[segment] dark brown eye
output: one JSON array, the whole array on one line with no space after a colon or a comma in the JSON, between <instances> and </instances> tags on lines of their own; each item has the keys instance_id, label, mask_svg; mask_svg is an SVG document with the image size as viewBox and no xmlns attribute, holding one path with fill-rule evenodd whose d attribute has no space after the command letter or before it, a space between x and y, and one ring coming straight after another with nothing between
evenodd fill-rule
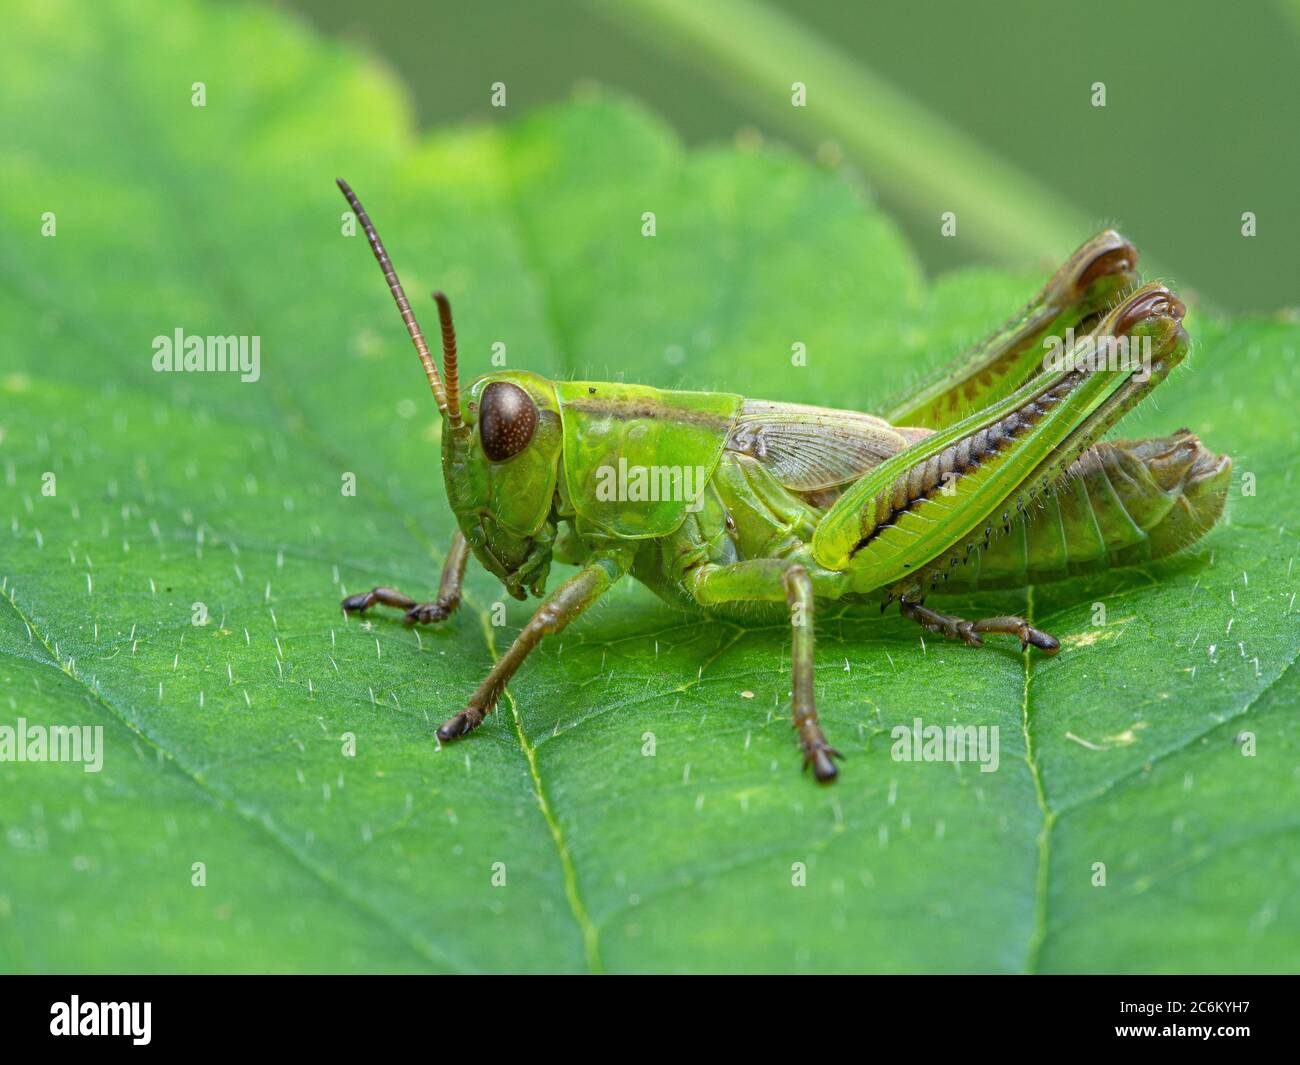
<instances>
[{"instance_id":1,"label":"dark brown eye","mask_svg":"<svg viewBox=\"0 0 1300 1065\"><path fill-rule=\"evenodd\" d=\"M489 384L482 393L479 412L480 437L483 451L489 460L496 462L503 461L520 453L530 442L537 426L539 416L537 406L527 392L511 382L497 381Z\"/></svg>"}]
</instances>

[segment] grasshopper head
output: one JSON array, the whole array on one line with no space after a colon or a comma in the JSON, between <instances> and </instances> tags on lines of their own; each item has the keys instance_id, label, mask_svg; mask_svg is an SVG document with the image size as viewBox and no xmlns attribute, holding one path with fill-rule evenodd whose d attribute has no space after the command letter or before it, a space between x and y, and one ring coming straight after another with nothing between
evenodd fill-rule
<instances>
[{"instance_id":1,"label":"grasshopper head","mask_svg":"<svg viewBox=\"0 0 1300 1065\"><path fill-rule=\"evenodd\" d=\"M555 527L551 513L562 446L562 432L558 404L552 382L526 371L503 371L476 379L464 396L458 424L444 426L442 461L448 498L459 525L476 557L517 598L525 598L526 589L540 595L548 573Z\"/></svg>"},{"instance_id":2,"label":"grasshopper head","mask_svg":"<svg viewBox=\"0 0 1300 1065\"><path fill-rule=\"evenodd\" d=\"M438 370L397 274L371 219L346 181L336 181L363 229L417 353L444 423L442 460L449 501L465 538L482 565L504 582L509 593L522 600L528 590L542 595L549 567L556 526L551 514L562 444L561 422L553 385L542 377L526 372L503 372L479 378L463 396L459 386L457 346L450 304L444 293L432 293L439 315L444 369Z\"/></svg>"}]
</instances>

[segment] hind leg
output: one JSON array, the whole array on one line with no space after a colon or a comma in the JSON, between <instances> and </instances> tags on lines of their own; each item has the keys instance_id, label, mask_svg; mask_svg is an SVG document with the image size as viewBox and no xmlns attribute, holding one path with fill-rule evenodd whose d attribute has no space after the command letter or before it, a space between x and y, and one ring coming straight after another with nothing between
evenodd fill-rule
<instances>
[{"instance_id":1,"label":"hind leg","mask_svg":"<svg viewBox=\"0 0 1300 1065\"><path fill-rule=\"evenodd\" d=\"M1060 644L1054 637L1031 626L1022 618L1015 616L1000 616L971 621L937 612L922 605L903 599L900 603L900 612L929 631L941 634L950 639L960 639L970 646L983 646L982 633L994 633L1015 635L1021 640L1022 650L1031 645L1050 655L1060 650Z\"/></svg>"}]
</instances>

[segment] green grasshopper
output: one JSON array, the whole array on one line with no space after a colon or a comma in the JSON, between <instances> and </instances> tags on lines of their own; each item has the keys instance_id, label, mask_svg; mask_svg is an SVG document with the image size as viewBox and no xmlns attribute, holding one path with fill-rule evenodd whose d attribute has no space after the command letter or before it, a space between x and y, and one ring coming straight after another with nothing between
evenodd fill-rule
<instances>
[{"instance_id":1,"label":"green grasshopper","mask_svg":"<svg viewBox=\"0 0 1300 1065\"><path fill-rule=\"evenodd\" d=\"M480 377L461 394L450 304L436 292L444 357L440 375L372 220L345 181L337 182L368 237L443 415L442 462L448 500L458 522L435 602L422 603L385 586L343 600L344 612L361 613L376 603L404 610L407 623L444 621L455 609L470 552L517 598L543 597L552 559L581 567L550 594L461 709L436 731L443 742L466 735L483 721L520 665L543 637L562 630L619 580L630 574L671 604L719 616L789 611L792 630L792 715L805 763L822 782L838 774L815 710L812 619L816 600L899 602L901 613L933 632L979 647L985 634L1007 633L1051 655L1059 642L1015 615L970 621L930 609L927 594L1024 585L1168 556L1200 538L1223 513L1231 461L1208 452L1187 429L1160 439L1106 443L1098 438L1165 378L1188 351L1181 301L1160 283L1138 284L1134 246L1108 229L1080 247L1027 306L1001 328L878 417L865 413L631 384L549 380L531 372L507 369Z\"/></svg>"}]
</instances>

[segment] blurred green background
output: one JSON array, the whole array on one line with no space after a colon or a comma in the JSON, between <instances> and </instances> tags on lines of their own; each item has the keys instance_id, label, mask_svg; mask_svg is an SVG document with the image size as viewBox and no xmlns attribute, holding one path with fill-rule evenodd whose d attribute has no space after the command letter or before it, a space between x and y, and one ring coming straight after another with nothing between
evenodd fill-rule
<instances>
[{"instance_id":1,"label":"blurred green background","mask_svg":"<svg viewBox=\"0 0 1300 1065\"><path fill-rule=\"evenodd\" d=\"M417 119L424 128L466 121L502 121L571 93L576 83L592 80L624 90L661 112L690 144L758 133L858 167L934 273L978 260L1036 268L1071 251L1066 242L1104 223L1118 224L1142 248L1147 264L1208 304L1228 311L1267 311L1300 305L1300 232L1295 209L1300 170L1300 0L1222 4L1209 1L1075 4L796 0L767 0L774 21L768 39L727 37L728 0L693 6L682 0L498 0L485 4L383 0L275 0L325 32L360 45L397 72L413 94ZM1003 238L998 225L960 215L956 239L939 237L939 216L972 180L980 162L935 142L936 131L950 134L1029 183L1013 188L1000 172L986 172L985 186L1006 194L1005 221L1035 185L1062 226L1052 231L1028 218L1028 239ZM932 185L844 139L822 117L832 103L868 122L893 107L894 132L876 136L916 162ZM677 23L691 9L713 13L723 45L754 65L747 80ZM858 97L824 77L826 63L798 60L800 44L823 49L872 81ZM799 112L788 105L792 80L808 84L808 108ZM489 85L507 83L508 108L490 106ZM904 104L921 108L900 115L880 87L895 89ZM1242 212L1257 216L1258 236L1241 236ZM1092 84L1106 83L1106 107L1092 107ZM924 166L927 143L946 164ZM926 112L934 127L911 120Z\"/></svg>"}]
</instances>

